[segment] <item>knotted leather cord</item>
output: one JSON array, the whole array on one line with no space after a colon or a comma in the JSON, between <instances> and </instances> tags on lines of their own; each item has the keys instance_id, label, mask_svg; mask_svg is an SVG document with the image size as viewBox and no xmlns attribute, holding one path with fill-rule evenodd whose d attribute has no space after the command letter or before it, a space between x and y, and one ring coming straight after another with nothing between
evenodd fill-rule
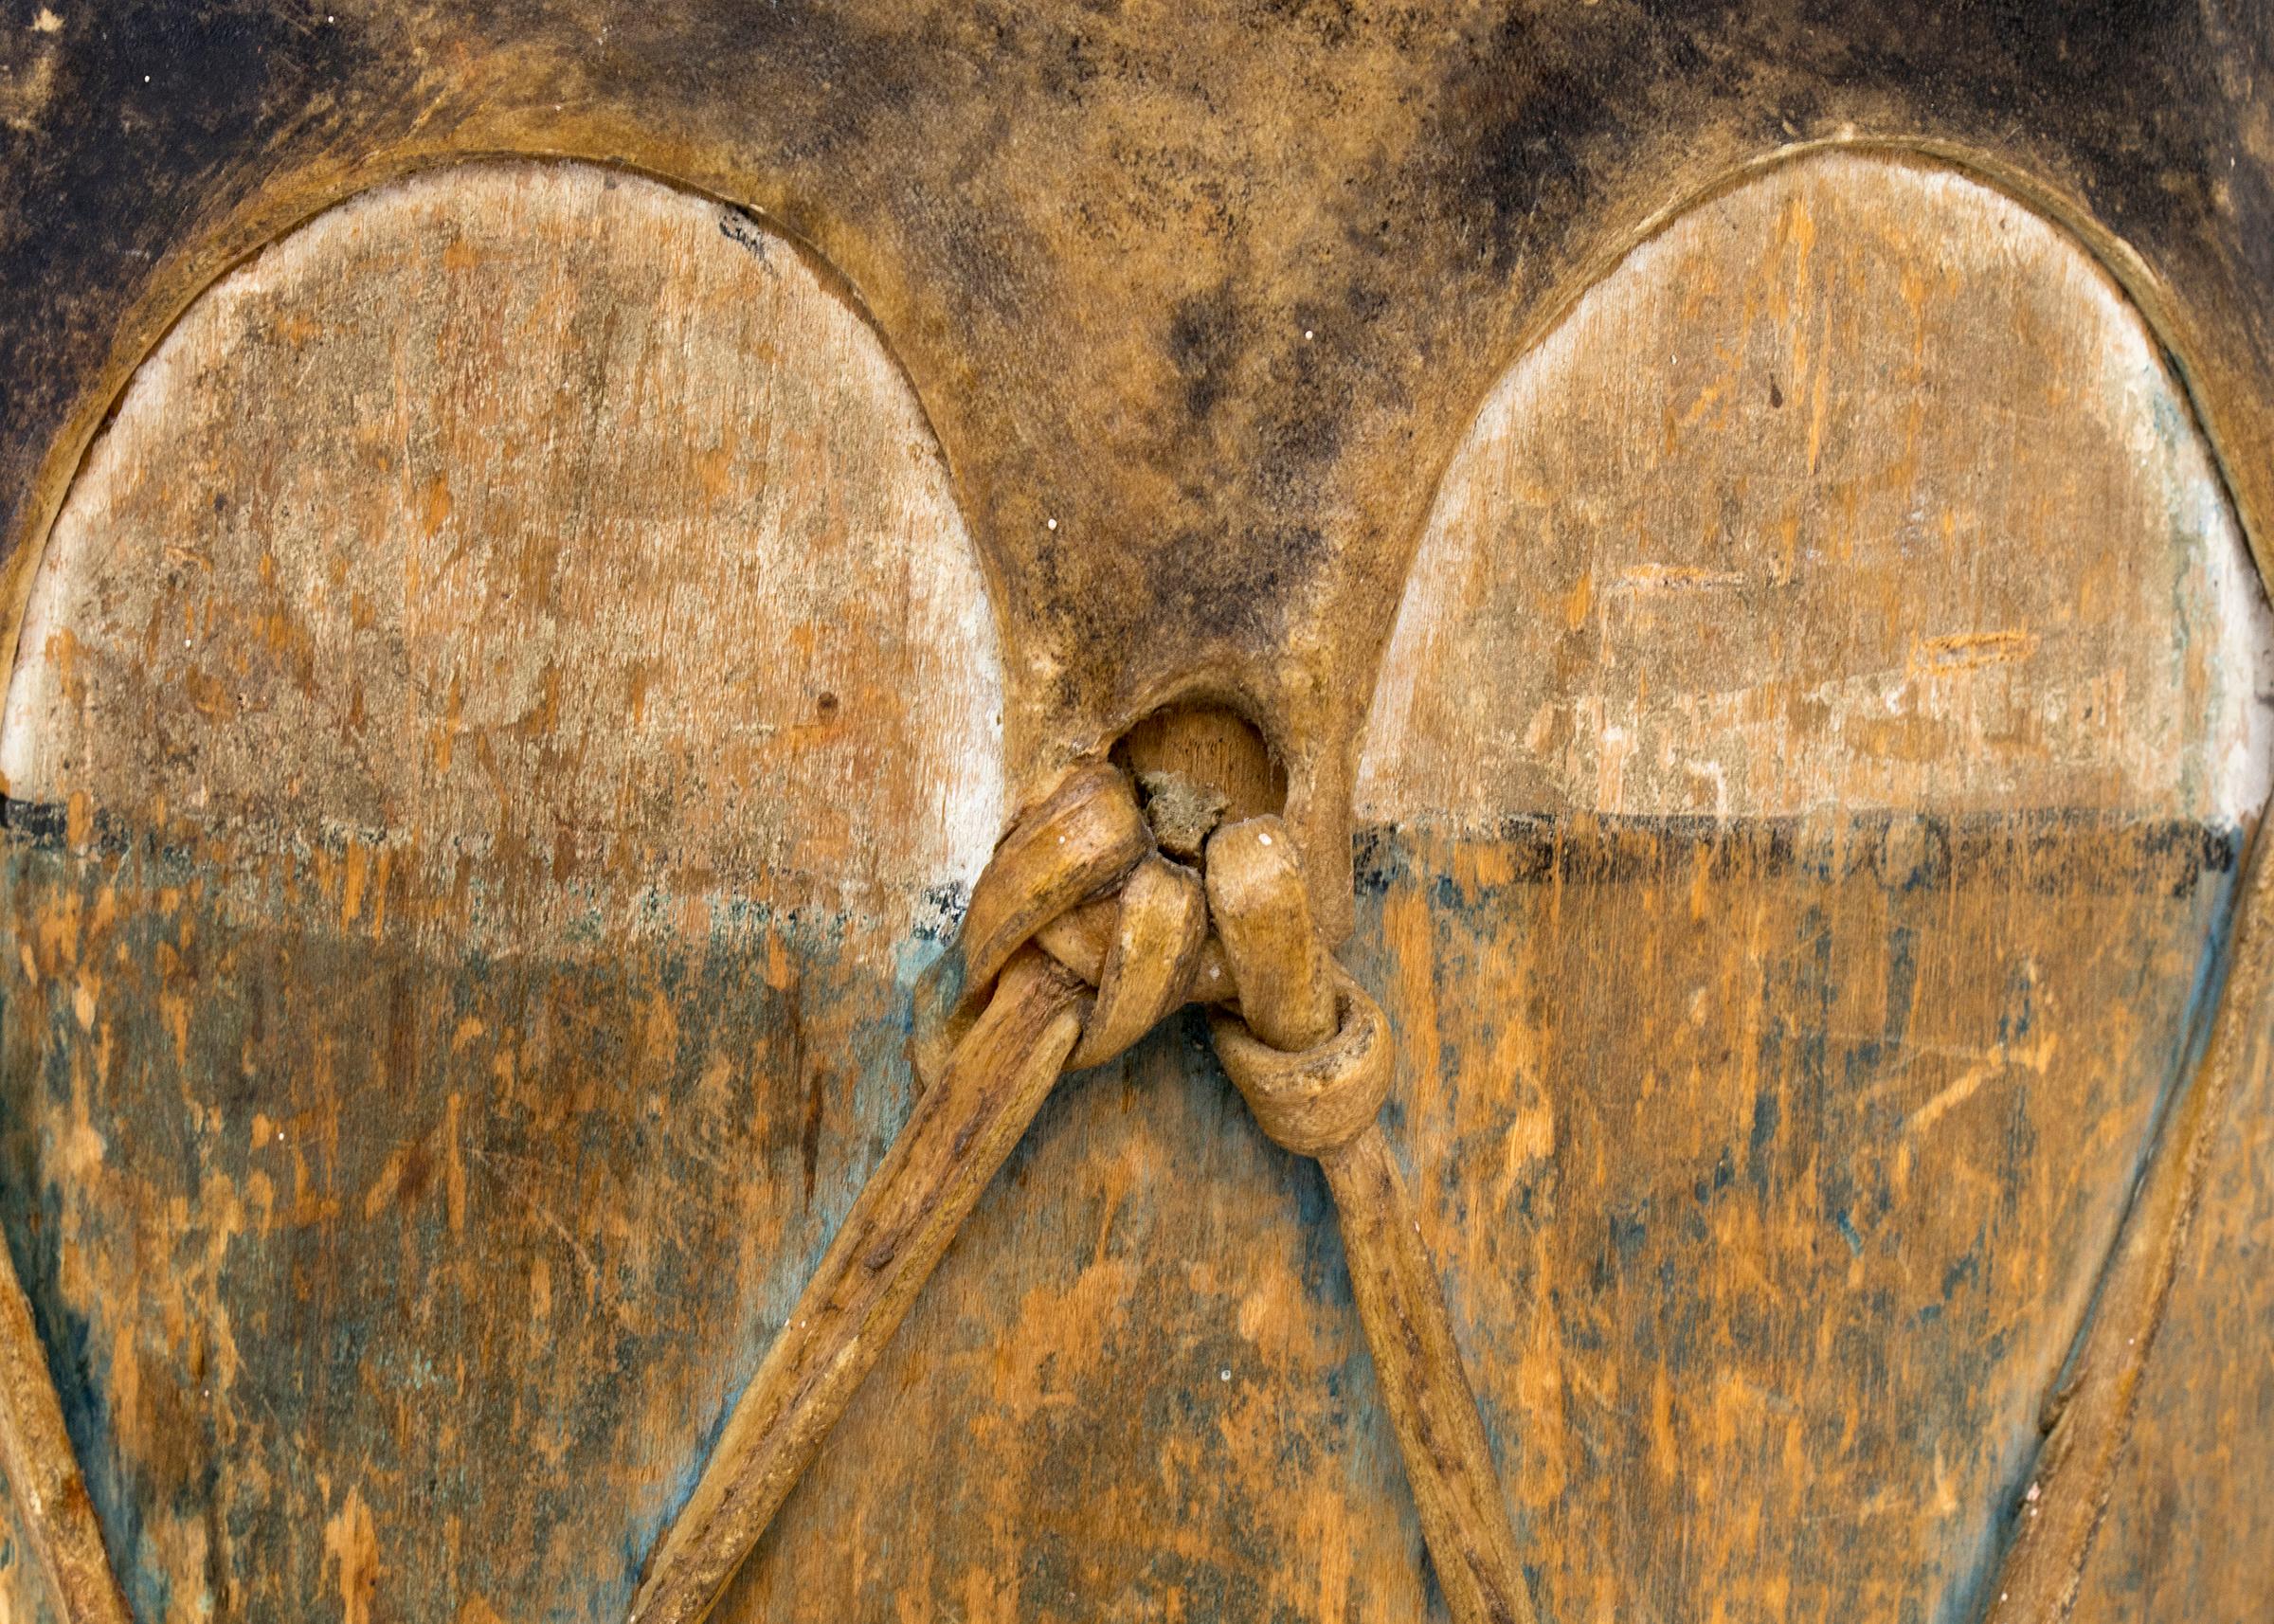
<instances>
[{"instance_id":1,"label":"knotted leather cord","mask_svg":"<svg viewBox=\"0 0 2274 1624\"><path fill-rule=\"evenodd\" d=\"M1296 852L1278 818L1257 818L1214 831L1202 858L1207 878L1160 855L1126 774L1103 765L1080 769L1013 828L975 887L959 940L966 990L952 1012L916 1044L920 1096L908 1123L848 1215L807 1289L735 1409L697 1488L658 1551L632 1605L633 1624L699 1624L765 1529L1059 1074L1113 1057L1188 1001L1215 1004L1211 1030L1226 1070L1274 1143L1320 1160L1338 1209L1356 1300L1440 1584L1458 1624L1528 1624L1532 1616L1499 1483L1409 1193L1376 1120L1393 1073L1393 1042L1382 1011L1332 960L1312 923Z\"/></svg>"},{"instance_id":2,"label":"knotted leather cord","mask_svg":"<svg viewBox=\"0 0 2274 1624\"><path fill-rule=\"evenodd\" d=\"M1079 773L1008 836L974 893L962 938L970 993L918 1050L918 1080L934 1079L735 1413L696 1492L658 1554L634 1604L634 1624L699 1624L875 1358L946 1244L1077 1048L1107 1058L1183 1001L1208 1002L1218 1054L1269 1137L1321 1163L1336 1203L1356 1299L1439 1580L1455 1619L1527 1622L1532 1615L1489 1453L1403 1180L1374 1118L1392 1071L1389 1038L1380 1007L1340 971L1310 927L1298 864L1275 818L1219 828L1206 846L1206 898L1215 930L1197 947L1166 922L1170 884L1184 895L1176 917L1189 919L1189 869L1128 884L1142 865L1161 864L1125 780L1108 767ZM2269 1064L2274 1041L2258 1024L2274 988L2274 864L2262 816L2250 840L2227 982L2200 1069L2163 1126L2110 1259L2068 1382L2047 1404L2047 1439L1987 1608L1992 1620L2056 1624L2069 1615L2108 1497L2226 1106L2242 1075ZM840 1251L857 1251L875 1225L864 1208L908 1212L885 1199L926 1146L932 1150L957 1122L941 1203L908 1249L890 1241L862 1254L893 1278L858 1321L822 1288ZM1162 959L1193 966L1181 996Z\"/></svg>"}]
</instances>

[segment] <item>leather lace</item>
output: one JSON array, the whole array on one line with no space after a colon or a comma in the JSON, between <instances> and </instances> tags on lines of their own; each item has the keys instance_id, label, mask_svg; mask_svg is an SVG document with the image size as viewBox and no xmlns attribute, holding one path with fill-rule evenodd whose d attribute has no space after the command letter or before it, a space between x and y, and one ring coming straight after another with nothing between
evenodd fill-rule
<instances>
[{"instance_id":1,"label":"leather lace","mask_svg":"<svg viewBox=\"0 0 2274 1624\"><path fill-rule=\"evenodd\" d=\"M1532 1615L1504 1498L1410 1193L1377 1120L1394 1073L1394 1040L1381 1008L1331 957L1310 916L1299 854L1280 819L1262 816L1210 833L1198 870L1162 855L1128 775L1103 764L1080 768L1014 825L975 886L959 937L962 993L919 1028L915 1064L921 1091L908 1123L865 1187L731 1416L695 1492L652 1559L632 1608L634 1624L699 1624L747 1556L881 1353L949 1242L1061 1074L1110 1060L1187 1002L1208 1005L1216 1052L1265 1133L1289 1151L1319 1159L1335 1202L1358 1308L1441 1589L1458 1624L1529 1624Z\"/></svg>"}]
</instances>

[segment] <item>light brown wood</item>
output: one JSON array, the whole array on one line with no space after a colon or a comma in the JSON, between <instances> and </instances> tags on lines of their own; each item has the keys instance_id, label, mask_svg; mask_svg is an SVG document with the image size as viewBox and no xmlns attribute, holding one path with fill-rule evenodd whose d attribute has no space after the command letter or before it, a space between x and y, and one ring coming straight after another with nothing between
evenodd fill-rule
<instances>
[{"instance_id":1,"label":"light brown wood","mask_svg":"<svg viewBox=\"0 0 2274 1624\"><path fill-rule=\"evenodd\" d=\"M1167 770L1216 789L1223 799L1223 821L1232 822L1284 810L1288 792L1287 772L1254 725L1234 711L1220 706L1190 702L1168 706L1135 723L1116 745L1113 754L1135 774Z\"/></svg>"},{"instance_id":2,"label":"light brown wood","mask_svg":"<svg viewBox=\"0 0 2274 1624\"><path fill-rule=\"evenodd\" d=\"M1792 818L1885 808L1952 815L2046 809L2202 817L2229 825L2258 810L2274 749L2274 713L2260 695L2274 666L2274 622L2206 444L2153 337L2109 277L2051 225L1974 180L1872 155L1826 153L1748 181L1676 220L1595 288L1491 392L1439 486L1374 695L1356 793L1360 821L1492 830L1509 816Z\"/></svg>"},{"instance_id":3,"label":"light brown wood","mask_svg":"<svg viewBox=\"0 0 2274 1624\"><path fill-rule=\"evenodd\" d=\"M1187 1000L1207 937L1207 902L1200 875L1155 855L1143 860L1128 875L1114 900L1114 924L1102 955L1092 961L1085 950L1074 967L1098 988L1086 1019L1081 1041L1067 1063L1070 1070L1084 1070L1120 1056Z\"/></svg>"},{"instance_id":4,"label":"light brown wood","mask_svg":"<svg viewBox=\"0 0 2274 1624\"><path fill-rule=\"evenodd\" d=\"M1380 1009L1327 956L1308 911L1307 877L1283 820L1270 815L1218 829L1207 842L1209 882L1152 855L1128 867L1128 848L1146 844L1126 777L1112 767L1078 771L1007 834L975 889L963 959L990 1001L953 1049L944 1076L862 1196L733 1416L680 1518L659 1548L632 1611L633 1623L699 1624L757 1542L1034 1111L1059 1069L1108 1059L1186 999L1212 913L1242 1010L1212 1023L1219 1056L1268 1134L1288 1149L1320 1158L1352 1235L1353 1287L1444 1593L1459 1624L1527 1624L1532 1616L1493 1465L1411 1202L1376 1123L1391 1076L1393 1041ZM1068 913L1105 874L1121 876L1102 949L1084 928L1065 933L1081 966L1095 965L1096 996L1073 1011L1079 1041L1058 1044L1015 1012L1035 1000L1035 977L1047 973L1061 991L1080 983L1027 938ZM1016 1129L936 1122L925 1110L951 1088L966 1096L996 1073L1019 1077ZM878 1272L889 1276L873 1307L848 1308ZM1012 1045L1039 1041L1048 1053L1038 1060ZM1015 972L995 978L1007 944ZM903 1232L921 1227L925 1239L911 1248ZM1093 918L1107 897L1078 910Z\"/></svg>"},{"instance_id":5,"label":"light brown wood","mask_svg":"<svg viewBox=\"0 0 2274 1624\"><path fill-rule=\"evenodd\" d=\"M207 293L134 379L48 538L0 732L12 819L10 1067L61 1032L36 1011L48 997L89 1047L46 1108L18 1092L0 1114L43 1215L27 1281L56 1323L88 1326L74 1403L106 1418L85 1475L108 1508L153 1483L115 1554L130 1598L241 1615L520 1616L535 1593L623 1599L700 1452L906 1110L905 990L930 961L1001 826L1002 676L984 582L943 461L905 379L843 289L793 244L737 211L640 177L585 166L500 161L387 186L285 235ZM381 1428L338 1455L340 1416ZM149 1109L184 1115L148 1137L134 1123ZM319 1257L354 1283L310 1286Z\"/></svg>"},{"instance_id":6,"label":"light brown wood","mask_svg":"<svg viewBox=\"0 0 2274 1624\"><path fill-rule=\"evenodd\" d=\"M1076 903L1115 887L1151 849L1151 839L1127 779L1118 768L1100 765L1074 769L1041 803L1015 822L973 891L960 939L968 999L984 999L1001 966L1043 925Z\"/></svg>"},{"instance_id":7,"label":"light brown wood","mask_svg":"<svg viewBox=\"0 0 2274 1624\"><path fill-rule=\"evenodd\" d=\"M1054 1086L1081 1032L1080 984L1038 949L1026 949L1004 965L993 998L920 1103L843 1224L729 1421L700 1482L654 1557L630 1612L634 1624L700 1624L880 1355L949 1243Z\"/></svg>"},{"instance_id":8,"label":"light brown wood","mask_svg":"<svg viewBox=\"0 0 2274 1624\"><path fill-rule=\"evenodd\" d=\"M1073 769L1004 833L990 862L975 882L953 952L934 962L917 988L915 1028L910 1045L915 1084L920 1091L945 1067L988 999L1001 966L1042 927L1078 903L1112 889L1153 848L1149 832L1126 774L1109 764L1090 763ZM1095 967L1102 976L1113 929L1106 928Z\"/></svg>"},{"instance_id":9,"label":"light brown wood","mask_svg":"<svg viewBox=\"0 0 2274 1624\"><path fill-rule=\"evenodd\" d=\"M2212 1099L2178 1101L2161 1132L2168 1147L2133 1207L2143 1241L2171 1212L2165 1158L2183 1148L2201 1187L2182 1208L2183 1227L2166 1235L2171 1281L2163 1297L2130 1295L2143 1274L2153 1283L2166 1259L2140 1259L2130 1238L2112 1261L2104 1289L2115 1310L2080 1352L2081 1382L2050 1419L2071 1463L2062 1470L2101 1511L2076 1595L2073 1616L2099 1624L2169 1618L2249 1618L2267 1595L2268 1577L2258 1554L2274 1548L2274 1361L2253 1356L2274 1325L2274 1274L2264 1264L2274 1227L2274 1157L2265 1149L2274 1125L2274 968L2269 967L2266 886L2274 858L2262 820L2253 837L2250 883L2212 1038L2192 1087ZM2012 1512L2016 1545L2050 1532L2027 1525L2049 1514L2043 1476L2034 1472ZM2112 1453L2106 1435L2084 1436L2094 1388L2127 1421ZM2153 1346L2138 1372L2127 1368L2134 1344L2117 1348L2117 1327L2128 1319L2127 1339L2155 1325ZM2064 1587L2063 1563L2036 1558L2057 1596ZM2103 1452L2109 1477L2092 1485L2087 1461Z\"/></svg>"},{"instance_id":10,"label":"light brown wood","mask_svg":"<svg viewBox=\"0 0 2274 1624\"><path fill-rule=\"evenodd\" d=\"M1323 1042L1336 1031L1336 1001L1329 958L1313 923L1303 888L1303 863L1282 819L1267 815L1220 827L1209 839L1205 875L1211 916L1239 997L1242 1020L1266 1045L1285 1051L1308 1050Z\"/></svg>"},{"instance_id":11,"label":"light brown wood","mask_svg":"<svg viewBox=\"0 0 2274 1624\"><path fill-rule=\"evenodd\" d=\"M1219 1059L1268 1137L1294 1154L1326 1159L1371 1128L1388 1092L1395 1064L1395 1039L1379 1005L1330 960L1327 978L1329 998L1338 1017L1337 1027L1315 1044L1292 1053L1262 1041L1243 1018L1245 1008L1212 1013L1211 1029Z\"/></svg>"},{"instance_id":12,"label":"light brown wood","mask_svg":"<svg viewBox=\"0 0 2274 1624\"><path fill-rule=\"evenodd\" d=\"M937 910L926 889L968 887L1002 824L1002 672L979 565L918 406L862 316L793 245L716 205L636 177L578 166L499 162L427 175L361 197L283 239L209 292L139 373L55 526L9 686L0 769L16 799L88 805L245 866L326 860L357 876L342 925L370 929L408 912L429 938L507 952L618 931L698 943L733 908L846 914L888 940L868 958L888 978L902 937Z\"/></svg>"},{"instance_id":13,"label":"light brown wood","mask_svg":"<svg viewBox=\"0 0 2274 1624\"><path fill-rule=\"evenodd\" d=\"M938 1075L855 1205L731 1416L691 1497L655 1553L630 1612L635 1624L700 1624L767 1526L1060 1074L1087 1044L1092 1064L1117 1054L1183 1000L1207 924L1199 876L1158 858L1127 776L1114 766L1079 767L1011 827L975 886L959 947L964 1005L918 1051L948 1054ZM1084 983L1028 941L1040 926L1109 885L1116 888L1127 925L1117 924L1102 957L1094 998L1083 998Z\"/></svg>"},{"instance_id":14,"label":"light brown wood","mask_svg":"<svg viewBox=\"0 0 2274 1624\"><path fill-rule=\"evenodd\" d=\"M1069 910L1038 931L1036 941L1060 962L1095 985L1104 977L1106 961L1119 929L1120 904L1116 897L1108 897ZM1236 990L1226 968L1221 942L1211 932L1200 946L1184 993L1189 1001L1206 1004L1236 1005Z\"/></svg>"},{"instance_id":15,"label":"light brown wood","mask_svg":"<svg viewBox=\"0 0 2274 1624\"><path fill-rule=\"evenodd\" d=\"M1444 1304L1441 1268L1422 1239L1418 1211L1380 1124L1371 1125L1322 1160L1381 1396L1400 1441L1401 1456L1449 1610L1461 1624L1528 1624L1535 1615L1509 1520L1508 1506Z\"/></svg>"}]
</instances>

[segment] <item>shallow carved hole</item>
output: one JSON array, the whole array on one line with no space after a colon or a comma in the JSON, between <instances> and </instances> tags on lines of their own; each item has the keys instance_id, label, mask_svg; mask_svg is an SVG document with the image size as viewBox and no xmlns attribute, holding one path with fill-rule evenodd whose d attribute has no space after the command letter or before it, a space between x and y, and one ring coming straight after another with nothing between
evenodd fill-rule
<instances>
[{"instance_id":1,"label":"shallow carved hole","mask_svg":"<svg viewBox=\"0 0 2274 1624\"><path fill-rule=\"evenodd\" d=\"M1161 847L1170 856L1190 859L1215 825L1283 810L1287 794L1287 776L1261 731L1242 715L1223 706L1187 701L1162 708L1134 725L1113 747L1112 759L1134 775Z\"/></svg>"}]
</instances>

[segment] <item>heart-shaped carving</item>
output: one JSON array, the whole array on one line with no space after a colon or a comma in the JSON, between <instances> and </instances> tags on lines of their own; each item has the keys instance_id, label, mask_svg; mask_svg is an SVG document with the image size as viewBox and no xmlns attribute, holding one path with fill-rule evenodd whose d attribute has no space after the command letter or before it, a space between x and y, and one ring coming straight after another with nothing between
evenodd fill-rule
<instances>
[{"instance_id":1,"label":"heart-shaped carving","mask_svg":"<svg viewBox=\"0 0 2274 1624\"><path fill-rule=\"evenodd\" d=\"M2269 622L2257 578L2186 402L2140 319L2105 274L2052 226L1971 179L1883 157L1836 153L1785 165L1698 208L1635 252L1498 387L1447 476L1378 685L1360 788L1368 964L1407 1039L1408 1135L1433 1156L1450 1272L1467 1285L1472 1368L1556 1616L1973 1616L2036 1453L2039 1409L2082 1323L2158 1114L2200 1038L2232 902L2236 854L2268 789Z\"/></svg>"},{"instance_id":2,"label":"heart-shaped carving","mask_svg":"<svg viewBox=\"0 0 2274 1624\"><path fill-rule=\"evenodd\" d=\"M486 1619L623 1612L634 1569L905 1106L908 997L1001 821L1001 674L984 590L939 456L908 386L850 302L786 242L706 201L594 168L518 164L454 169L383 189L317 218L207 293L138 373L59 519L31 604L3 736L9 796L5 1209L123 1584L141 1616Z\"/></svg>"}]
</instances>

